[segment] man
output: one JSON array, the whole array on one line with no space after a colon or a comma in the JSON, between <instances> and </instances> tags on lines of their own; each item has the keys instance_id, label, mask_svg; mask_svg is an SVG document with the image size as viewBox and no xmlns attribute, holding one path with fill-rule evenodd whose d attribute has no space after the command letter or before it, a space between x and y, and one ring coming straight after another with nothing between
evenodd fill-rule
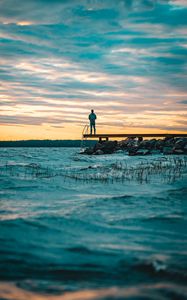
<instances>
[{"instance_id":1,"label":"man","mask_svg":"<svg viewBox=\"0 0 187 300\"><path fill-rule=\"evenodd\" d=\"M90 126L90 133L92 136L92 129L94 129L94 136L96 133L95 121L97 118L96 114L95 114L93 109L92 108L90 115L89 114Z\"/></svg>"}]
</instances>

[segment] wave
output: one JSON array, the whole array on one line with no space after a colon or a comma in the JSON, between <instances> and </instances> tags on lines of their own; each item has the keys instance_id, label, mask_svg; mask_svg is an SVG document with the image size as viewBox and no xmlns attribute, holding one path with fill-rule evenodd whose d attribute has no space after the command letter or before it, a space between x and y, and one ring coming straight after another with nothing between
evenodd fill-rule
<instances>
[{"instance_id":1,"label":"wave","mask_svg":"<svg viewBox=\"0 0 187 300\"><path fill-rule=\"evenodd\" d=\"M162 221L173 223L178 222L183 220L185 215L183 214L167 214L169 215L165 214L167 215L159 215L148 217L142 220L145 222Z\"/></svg>"},{"instance_id":2,"label":"wave","mask_svg":"<svg viewBox=\"0 0 187 300\"><path fill-rule=\"evenodd\" d=\"M150 260L146 262L141 262L134 266L134 269L138 272L142 272L144 275L144 277L146 273L149 277L156 278L159 280L167 280L168 282L172 282L184 283L185 285L187 278L187 274L185 270L176 269L172 268L173 267L166 264L168 263L161 261L163 260L158 260L154 259L156 260Z\"/></svg>"},{"instance_id":3,"label":"wave","mask_svg":"<svg viewBox=\"0 0 187 300\"><path fill-rule=\"evenodd\" d=\"M67 250L70 252L77 253L86 254L90 254L93 252L91 250L86 247L82 246L77 247L79 246L75 247L71 247L66 249Z\"/></svg>"},{"instance_id":4,"label":"wave","mask_svg":"<svg viewBox=\"0 0 187 300\"><path fill-rule=\"evenodd\" d=\"M137 158L120 156L116 164L117 157L109 156L86 158L81 157L72 159L75 150L65 149L55 150L56 154L49 149L41 150L28 150L28 157L20 156L20 150L24 155L25 149L14 150L11 157L1 159L4 166L0 167L1 182L0 235L0 280L5 281L13 281L0 284L0 299L15 300L63 299L67 300L102 299L183 299L186 295L185 284L187 279L185 271L186 263L185 243L186 207L185 203L187 192L185 178L177 179L174 184L166 181L162 182L156 179L167 176L171 179L176 170L182 174L186 172L179 163L173 166L173 162L168 157L162 162L158 161L154 163L155 158ZM104 184L103 174L107 176L109 185ZM138 184L147 176L148 181L143 181L143 185Z\"/></svg>"},{"instance_id":5,"label":"wave","mask_svg":"<svg viewBox=\"0 0 187 300\"><path fill-rule=\"evenodd\" d=\"M102 199L105 200L128 200L134 198L132 195L120 195L122 196L118 195L120 196L113 196Z\"/></svg>"}]
</instances>

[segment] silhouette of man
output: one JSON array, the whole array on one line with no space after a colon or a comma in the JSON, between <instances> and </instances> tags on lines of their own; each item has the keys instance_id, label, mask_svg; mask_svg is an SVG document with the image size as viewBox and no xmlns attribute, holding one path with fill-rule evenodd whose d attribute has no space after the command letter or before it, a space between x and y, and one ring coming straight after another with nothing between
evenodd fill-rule
<instances>
[{"instance_id":1,"label":"silhouette of man","mask_svg":"<svg viewBox=\"0 0 187 300\"><path fill-rule=\"evenodd\" d=\"M92 129L94 129L94 136L96 133L95 121L97 118L96 114L95 114L93 109L92 108L90 115L89 113L90 127L90 133L92 136Z\"/></svg>"}]
</instances>

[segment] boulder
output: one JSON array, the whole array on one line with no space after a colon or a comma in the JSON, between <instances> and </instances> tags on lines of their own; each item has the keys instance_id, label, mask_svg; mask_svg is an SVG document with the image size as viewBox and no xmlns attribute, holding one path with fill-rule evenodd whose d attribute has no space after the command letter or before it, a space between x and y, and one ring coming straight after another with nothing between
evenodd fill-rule
<instances>
[{"instance_id":1,"label":"boulder","mask_svg":"<svg viewBox=\"0 0 187 300\"><path fill-rule=\"evenodd\" d=\"M116 149L115 153L123 153L125 152L121 149Z\"/></svg>"},{"instance_id":2,"label":"boulder","mask_svg":"<svg viewBox=\"0 0 187 300\"><path fill-rule=\"evenodd\" d=\"M119 142L118 144L121 149L125 149L125 150L130 147L133 147L138 145L138 141L136 141L134 137L129 137L124 140Z\"/></svg>"},{"instance_id":3,"label":"boulder","mask_svg":"<svg viewBox=\"0 0 187 300\"><path fill-rule=\"evenodd\" d=\"M129 148L128 151L129 156L139 155L137 154L137 151L139 154L140 156L140 151L139 152L138 151L138 149L137 147L131 147L133 148ZM141 152L142 154L141 155L143 155L143 152Z\"/></svg>"},{"instance_id":4,"label":"boulder","mask_svg":"<svg viewBox=\"0 0 187 300\"><path fill-rule=\"evenodd\" d=\"M102 150L98 149L97 151L92 154L96 155L103 155L104 153Z\"/></svg>"},{"instance_id":5,"label":"boulder","mask_svg":"<svg viewBox=\"0 0 187 300\"><path fill-rule=\"evenodd\" d=\"M133 137L130 137L125 140L119 142L115 141L104 141L96 143L94 147L87 148L79 154L96 155L111 154L115 152L119 152L124 151L130 155L143 155L156 154L163 153L164 155L175 154L187 154L187 138L179 138L167 137L164 139L155 140L157 139L145 140L140 140L142 139L137 140Z\"/></svg>"},{"instance_id":6,"label":"boulder","mask_svg":"<svg viewBox=\"0 0 187 300\"><path fill-rule=\"evenodd\" d=\"M142 142L143 141L143 137L141 136L139 137L138 138L138 143Z\"/></svg>"},{"instance_id":7,"label":"boulder","mask_svg":"<svg viewBox=\"0 0 187 300\"><path fill-rule=\"evenodd\" d=\"M179 154L177 155L181 154L185 154L185 151L182 149L175 149L174 151L173 149L173 154Z\"/></svg>"},{"instance_id":8,"label":"boulder","mask_svg":"<svg viewBox=\"0 0 187 300\"><path fill-rule=\"evenodd\" d=\"M152 154L151 151L152 150L147 150L145 151L144 151L143 155L148 155Z\"/></svg>"},{"instance_id":9,"label":"boulder","mask_svg":"<svg viewBox=\"0 0 187 300\"><path fill-rule=\"evenodd\" d=\"M137 147L138 145L138 141L137 141L133 138L129 138L128 143L127 141L127 146L130 147Z\"/></svg>"},{"instance_id":10,"label":"boulder","mask_svg":"<svg viewBox=\"0 0 187 300\"><path fill-rule=\"evenodd\" d=\"M142 156L146 155L150 155L151 153L151 151L150 150L142 149L143 150L138 150L133 152L129 151L129 155L131 156L135 156L136 154L136 156L141 155L139 156L144 155Z\"/></svg>"},{"instance_id":11,"label":"boulder","mask_svg":"<svg viewBox=\"0 0 187 300\"><path fill-rule=\"evenodd\" d=\"M169 146L171 147L167 146L164 146L163 149L163 151L162 151L164 155L173 154L173 147Z\"/></svg>"},{"instance_id":12,"label":"boulder","mask_svg":"<svg viewBox=\"0 0 187 300\"><path fill-rule=\"evenodd\" d=\"M153 149L155 147L156 143L156 139L153 139L149 140L149 141L148 145L150 149Z\"/></svg>"},{"instance_id":13,"label":"boulder","mask_svg":"<svg viewBox=\"0 0 187 300\"><path fill-rule=\"evenodd\" d=\"M175 141L175 149L177 146L177 150L178 149L184 148L185 145L187 145L187 139L185 138L177 138Z\"/></svg>"},{"instance_id":14,"label":"boulder","mask_svg":"<svg viewBox=\"0 0 187 300\"><path fill-rule=\"evenodd\" d=\"M141 149L147 149L148 147L149 141L148 140L144 140L138 144L138 148Z\"/></svg>"},{"instance_id":15,"label":"boulder","mask_svg":"<svg viewBox=\"0 0 187 300\"><path fill-rule=\"evenodd\" d=\"M187 151L187 143L184 147L184 151Z\"/></svg>"},{"instance_id":16,"label":"boulder","mask_svg":"<svg viewBox=\"0 0 187 300\"><path fill-rule=\"evenodd\" d=\"M98 149L99 150L102 149L103 145L103 144L99 142L97 143L96 143L93 149L95 153Z\"/></svg>"},{"instance_id":17,"label":"boulder","mask_svg":"<svg viewBox=\"0 0 187 300\"><path fill-rule=\"evenodd\" d=\"M176 140L172 137L167 137L163 140L164 142L164 146L168 147L174 145L175 141Z\"/></svg>"},{"instance_id":18,"label":"boulder","mask_svg":"<svg viewBox=\"0 0 187 300\"><path fill-rule=\"evenodd\" d=\"M119 143L118 144L121 149L126 149L128 144L128 139L124 139L126 140L119 141Z\"/></svg>"},{"instance_id":19,"label":"boulder","mask_svg":"<svg viewBox=\"0 0 187 300\"><path fill-rule=\"evenodd\" d=\"M150 153L151 152L150 154L160 154L161 152L161 150L159 149L151 149Z\"/></svg>"},{"instance_id":20,"label":"boulder","mask_svg":"<svg viewBox=\"0 0 187 300\"><path fill-rule=\"evenodd\" d=\"M85 152L80 153L83 154L92 155L94 153L94 149L92 148L87 148L83 151Z\"/></svg>"},{"instance_id":21,"label":"boulder","mask_svg":"<svg viewBox=\"0 0 187 300\"><path fill-rule=\"evenodd\" d=\"M173 150L182 149L183 149L183 145L179 143L175 143L174 148L173 146Z\"/></svg>"},{"instance_id":22,"label":"boulder","mask_svg":"<svg viewBox=\"0 0 187 300\"><path fill-rule=\"evenodd\" d=\"M164 145L164 140L162 139L158 139L155 144L155 149L157 149L162 150Z\"/></svg>"},{"instance_id":23,"label":"boulder","mask_svg":"<svg viewBox=\"0 0 187 300\"><path fill-rule=\"evenodd\" d=\"M114 152L118 144L117 141L107 141L103 143L102 146L101 150L105 153L103 154L110 154Z\"/></svg>"}]
</instances>

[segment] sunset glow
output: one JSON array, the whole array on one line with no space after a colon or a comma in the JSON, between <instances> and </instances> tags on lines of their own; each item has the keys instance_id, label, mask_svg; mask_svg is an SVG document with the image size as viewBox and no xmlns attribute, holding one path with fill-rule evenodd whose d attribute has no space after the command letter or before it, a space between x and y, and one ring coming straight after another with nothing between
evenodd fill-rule
<instances>
[{"instance_id":1,"label":"sunset glow","mask_svg":"<svg viewBox=\"0 0 187 300\"><path fill-rule=\"evenodd\" d=\"M24 2L19 11L10 9L12 1L8 0L0 3L1 74L0 97L1 111L0 109L1 140L36 139L80 139L83 126L88 123L88 114L93 107L97 115L97 128L99 133L130 132L187 132L187 113L186 109L187 97L186 73L187 69L187 5L185 0L131 1L86 1L80 0L78 4L73 1L58 1L52 2L31 0Z\"/></svg>"}]
</instances>

